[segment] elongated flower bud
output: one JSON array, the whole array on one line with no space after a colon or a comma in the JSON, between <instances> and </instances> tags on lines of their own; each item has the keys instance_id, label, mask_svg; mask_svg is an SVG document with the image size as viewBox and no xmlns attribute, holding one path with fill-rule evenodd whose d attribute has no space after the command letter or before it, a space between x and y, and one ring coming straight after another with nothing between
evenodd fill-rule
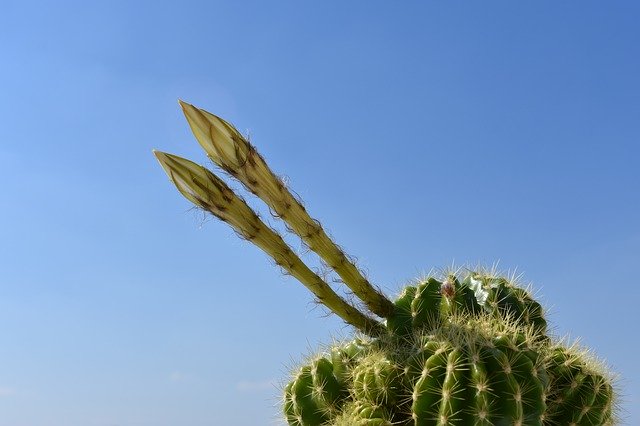
<instances>
[{"instance_id":1,"label":"elongated flower bud","mask_svg":"<svg viewBox=\"0 0 640 426\"><path fill-rule=\"evenodd\" d=\"M259 247L274 259L276 263L301 282L317 297L319 301L349 324L370 335L379 335L382 331L381 324L365 315L336 294L324 280L308 268L286 243L279 234L261 221L257 214L218 177L205 168L189 160L170 154L154 151L155 155L170 179L181 193L191 202L229 224L239 234Z\"/></svg>"},{"instance_id":2,"label":"elongated flower bud","mask_svg":"<svg viewBox=\"0 0 640 426\"><path fill-rule=\"evenodd\" d=\"M272 171L254 147L228 122L206 111L184 102L180 102L185 115L196 138L211 160L228 173L237 178L246 188L264 201L272 210L279 217L285 222L291 231L300 236L307 246L321 257L325 263L335 270L342 280L365 304L376 315L387 318L393 315L394 306L382 293L373 287L344 252L330 239L318 221L310 217L305 208Z\"/></svg>"}]
</instances>

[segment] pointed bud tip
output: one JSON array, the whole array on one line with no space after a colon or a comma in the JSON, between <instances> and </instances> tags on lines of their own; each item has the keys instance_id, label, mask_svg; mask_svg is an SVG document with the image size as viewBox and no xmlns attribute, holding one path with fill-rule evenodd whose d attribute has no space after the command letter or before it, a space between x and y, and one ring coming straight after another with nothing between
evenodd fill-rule
<instances>
[{"instance_id":1,"label":"pointed bud tip","mask_svg":"<svg viewBox=\"0 0 640 426\"><path fill-rule=\"evenodd\" d=\"M155 149L153 149L152 152L155 157L160 161L163 161L164 158L166 158L167 154L161 151L159 151Z\"/></svg>"},{"instance_id":2,"label":"pointed bud tip","mask_svg":"<svg viewBox=\"0 0 640 426\"><path fill-rule=\"evenodd\" d=\"M198 108L191 104L187 102L180 100L178 102L182 109L185 114L187 114L191 111L195 110L199 110Z\"/></svg>"}]
</instances>

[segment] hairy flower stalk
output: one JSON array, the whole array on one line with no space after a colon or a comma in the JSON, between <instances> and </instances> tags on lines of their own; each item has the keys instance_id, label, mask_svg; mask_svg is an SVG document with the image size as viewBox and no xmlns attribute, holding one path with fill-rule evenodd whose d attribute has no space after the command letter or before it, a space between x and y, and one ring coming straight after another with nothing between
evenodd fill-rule
<instances>
[{"instance_id":1,"label":"hairy flower stalk","mask_svg":"<svg viewBox=\"0 0 640 426\"><path fill-rule=\"evenodd\" d=\"M326 282L311 270L302 261L275 231L261 221L257 214L219 178L205 168L184 158L163 152L153 151L156 157L171 180L182 195L197 206L202 208L227 223L243 237L256 245L274 259L276 263L301 282L317 297L319 301L347 322L366 334L374 336L380 334L382 327L380 323L362 313L334 292Z\"/></svg>"},{"instance_id":2,"label":"hairy flower stalk","mask_svg":"<svg viewBox=\"0 0 640 426\"><path fill-rule=\"evenodd\" d=\"M206 111L184 102L180 102L193 133L211 160L224 170L244 184L247 189L260 198L271 208L273 212L287 224L290 230L300 236L307 246L321 257L328 266L335 270L342 280L365 304L372 313L384 318L393 317L394 304L369 283L353 262L328 236L318 221L311 218L304 207L297 198L293 196L280 179L275 175L255 148L228 122Z\"/></svg>"}]
</instances>

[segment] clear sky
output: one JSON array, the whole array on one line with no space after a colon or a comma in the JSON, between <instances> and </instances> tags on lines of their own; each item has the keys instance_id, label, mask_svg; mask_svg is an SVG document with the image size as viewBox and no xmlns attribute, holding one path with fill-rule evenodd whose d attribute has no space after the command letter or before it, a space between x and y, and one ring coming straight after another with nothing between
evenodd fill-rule
<instances>
[{"instance_id":1,"label":"clear sky","mask_svg":"<svg viewBox=\"0 0 640 426\"><path fill-rule=\"evenodd\" d=\"M0 255L0 426L154 426L257 425L278 423L278 383L301 355L349 330L312 304L312 296L298 283L281 275L264 253L237 238L225 224L201 218L174 189L150 152L155 148L207 163L176 102L179 97L224 117L248 133L276 172L286 175L311 212L382 288L394 295L405 284L433 268L480 263L524 272L547 306L557 334L579 337L620 374L625 424L640 425L639 311L640 223L640 4L634 1L438 2L349 1L159 2L42 2L2 0L0 4Z\"/></svg>"}]
</instances>

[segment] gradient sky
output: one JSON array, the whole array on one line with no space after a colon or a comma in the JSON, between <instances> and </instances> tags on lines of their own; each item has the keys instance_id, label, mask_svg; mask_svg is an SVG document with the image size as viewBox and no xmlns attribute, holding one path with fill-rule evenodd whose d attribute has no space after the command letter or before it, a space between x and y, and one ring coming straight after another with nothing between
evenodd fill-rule
<instances>
[{"instance_id":1,"label":"gradient sky","mask_svg":"<svg viewBox=\"0 0 640 426\"><path fill-rule=\"evenodd\" d=\"M302 355L350 331L335 318L325 316L302 285L282 275L261 251L240 239L224 224L198 216L174 189L150 152L155 148L207 163L176 102L179 97L224 117L248 133L276 172L287 175L291 186L336 239L389 295L432 268L480 263L523 272L548 307L557 334L580 338L620 374L624 425L640 425L639 289L635 280L640 261L640 6L636 1L437 2L331 1L177 2L46 2L0 1L0 241L0 426L154 426L257 425L278 423L279 383Z\"/></svg>"}]
</instances>

